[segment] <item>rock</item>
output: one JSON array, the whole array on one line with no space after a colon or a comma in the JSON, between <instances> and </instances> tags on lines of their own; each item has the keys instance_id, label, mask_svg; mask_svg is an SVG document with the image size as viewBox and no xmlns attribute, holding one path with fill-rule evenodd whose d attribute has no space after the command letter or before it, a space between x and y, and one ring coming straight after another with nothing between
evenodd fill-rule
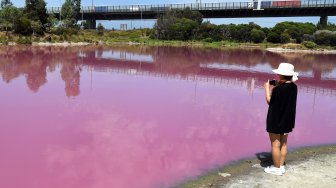
<instances>
[{"instance_id":1,"label":"rock","mask_svg":"<svg viewBox=\"0 0 336 188\"><path fill-rule=\"evenodd\" d=\"M220 173L220 172L217 174L223 177L230 177L232 175L228 173Z\"/></svg>"},{"instance_id":2,"label":"rock","mask_svg":"<svg viewBox=\"0 0 336 188\"><path fill-rule=\"evenodd\" d=\"M261 168L263 167L259 164L255 164L251 166L257 168Z\"/></svg>"}]
</instances>

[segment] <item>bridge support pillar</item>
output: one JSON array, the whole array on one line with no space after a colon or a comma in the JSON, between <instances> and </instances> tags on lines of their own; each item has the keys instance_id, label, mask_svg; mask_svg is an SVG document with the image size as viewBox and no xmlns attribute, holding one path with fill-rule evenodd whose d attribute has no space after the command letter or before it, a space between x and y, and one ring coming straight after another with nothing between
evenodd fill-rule
<instances>
[{"instance_id":1,"label":"bridge support pillar","mask_svg":"<svg viewBox=\"0 0 336 188\"><path fill-rule=\"evenodd\" d=\"M90 29L96 29L96 20L87 20L88 23L89 21Z\"/></svg>"},{"instance_id":2,"label":"bridge support pillar","mask_svg":"<svg viewBox=\"0 0 336 188\"><path fill-rule=\"evenodd\" d=\"M319 22L321 27L324 28L327 26L328 22L328 16L321 16L320 18L320 22Z\"/></svg>"}]
</instances>

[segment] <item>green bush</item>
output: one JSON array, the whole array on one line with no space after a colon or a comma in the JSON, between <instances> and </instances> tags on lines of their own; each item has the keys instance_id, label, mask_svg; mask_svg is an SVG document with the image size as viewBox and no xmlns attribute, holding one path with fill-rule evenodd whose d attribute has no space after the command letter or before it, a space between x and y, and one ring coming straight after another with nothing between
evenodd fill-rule
<instances>
[{"instance_id":1,"label":"green bush","mask_svg":"<svg viewBox=\"0 0 336 188\"><path fill-rule=\"evenodd\" d=\"M64 41L69 41L69 35L63 34L62 37Z\"/></svg>"},{"instance_id":2,"label":"green bush","mask_svg":"<svg viewBox=\"0 0 336 188\"><path fill-rule=\"evenodd\" d=\"M60 43L61 42L64 42L64 38L62 34L59 38Z\"/></svg>"},{"instance_id":3,"label":"green bush","mask_svg":"<svg viewBox=\"0 0 336 188\"><path fill-rule=\"evenodd\" d=\"M168 40L183 40L181 41L191 40L194 35L194 32L197 28L197 22L186 18L181 18L183 19L177 19L175 23L170 25L170 26L168 29Z\"/></svg>"},{"instance_id":4,"label":"green bush","mask_svg":"<svg viewBox=\"0 0 336 188\"><path fill-rule=\"evenodd\" d=\"M252 42L256 43L260 43L263 42L266 37L265 33L261 30L257 29L253 28L255 29L252 29L251 34L251 38Z\"/></svg>"},{"instance_id":5,"label":"green bush","mask_svg":"<svg viewBox=\"0 0 336 188\"><path fill-rule=\"evenodd\" d=\"M229 35L231 40L239 42L250 42L251 40L251 32L253 29L257 29L259 30L261 29L260 26L257 25L253 23L248 23L250 24L237 24L239 25L232 24L228 25L227 32L230 33L225 35ZM226 32L225 30L224 32Z\"/></svg>"},{"instance_id":6,"label":"green bush","mask_svg":"<svg viewBox=\"0 0 336 188\"><path fill-rule=\"evenodd\" d=\"M210 37L204 39L201 41L210 43L214 42L212 38Z\"/></svg>"},{"instance_id":7,"label":"green bush","mask_svg":"<svg viewBox=\"0 0 336 188\"><path fill-rule=\"evenodd\" d=\"M77 35L79 31L77 28L68 28L62 27L58 27L51 30L52 35L53 34L58 35Z\"/></svg>"},{"instance_id":8,"label":"green bush","mask_svg":"<svg viewBox=\"0 0 336 188\"><path fill-rule=\"evenodd\" d=\"M17 22L15 26L15 32L23 35L31 35L33 32L31 25L31 20L26 17L21 17Z\"/></svg>"},{"instance_id":9,"label":"green bush","mask_svg":"<svg viewBox=\"0 0 336 188\"><path fill-rule=\"evenodd\" d=\"M302 45L309 49L314 49L318 47L319 46L315 43L310 41L305 41L301 43Z\"/></svg>"},{"instance_id":10,"label":"green bush","mask_svg":"<svg viewBox=\"0 0 336 188\"><path fill-rule=\"evenodd\" d=\"M291 39L291 36L287 33L282 33L280 36L280 42L284 44L287 43L289 43Z\"/></svg>"},{"instance_id":11,"label":"green bush","mask_svg":"<svg viewBox=\"0 0 336 188\"><path fill-rule=\"evenodd\" d=\"M303 35L306 34L313 34L317 29L316 25L315 25L311 23L307 23L289 22L283 22L276 24L271 30L279 35L280 35L283 33L287 33L291 36L289 37L296 40L295 41L298 43L301 43L303 39Z\"/></svg>"},{"instance_id":12,"label":"green bush","mask_svg":"<svg viewBox=\"0 0 336 188\"><path fill-rule=\"evenodd\" d=\"M34 34L43 35L44 33L43 29L44 29L40 21L31 21L31 27L33 31Z\"/></svg>"},{"instance_id":13,"label":"green bush","mask_svg":"<svg viewBox=\"0 0 336 188\"><path fill-rule=\"evenodd\" d=\"M28 45L32 44L32 41L30 37L21 37L21 36L17 39L16 43L19 44Z\"/></svg>"},{"instance_id":14,"label":"green bush","mask_svg":"<svg viewBox=\"0 0 336 188\"><path fill-rule=\"evenodd\" d=\"M314 41L314 36L313 35L305 34L303 36L303 40L306 41Z\"/></svg>"},{"instance_id":15,"label":"green bush","mask_svg":"<svg viewBox=\"0 0 336 188\"><path fill-rule=\"evenodd\" d=\"M0 36L0 43L3 44L8 44L8 40L6 36Z\"/></svg>"},{"instance_id":16,"label":"green bush","mask_svg":"<svg viewBox=\"0 0 336 188\"><path fill-rule=\"evenodd\" d=\"M336 31L321 30L314 32L314 41L316 44L323 45L327 45L336 46Z\"/></svg>"},{"instance_id":17,"label":"green bush","mask_svg":"<svg viewBox=\"0 0 336 188\"><path fill-rule=\"evenodd\" d=\"M104 35L104 32L105 28L104 27L100 22L97 27L97 31L98 35Z\"/></svg>"},{"instance_id":18,"label":"green bush","mask_svg":"<svg viewBox=\"0 0 336 188\"><path fill-rule=\"evenodd\" d=\"M330 41L330 45L332 46L336 46L336 33L334 30L334 34L331 36Z\"/></svg>"},{"instance_id":19,"label":"green bush","mask_svg":"<svg viewBox=\"0 0 336 188\"><path fill-rule=\"evenodd\" d=\"M273 43L280 43L281 42L280 37L280 35L274 32L269 32L268 36L267 37L267 41Z\"/></svg>"}]
</instances>

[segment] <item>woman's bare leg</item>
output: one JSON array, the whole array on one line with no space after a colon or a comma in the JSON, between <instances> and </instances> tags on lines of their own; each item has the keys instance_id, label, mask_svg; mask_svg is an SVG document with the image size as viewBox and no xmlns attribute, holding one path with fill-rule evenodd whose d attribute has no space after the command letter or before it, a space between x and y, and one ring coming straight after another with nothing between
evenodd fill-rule
<instances>
[{"instance_id":1,"label":"woman's bare leg","mask_svg":"<svg viewBox=\"0 0 336 188\"><path fill-rule=\"evenodd\" d=\"M272 147L272 156L273 162L275 167L280 168L281 152L280 148L281 144L280 139L280 134L277 134L269 133L269 135Z\"/></svg>"},{"instance_id":2,"label":"woman's bare leg","mask_svg":"<svg viewBox=\"0 0 336 188\"><path fill-rule=\"evenodd\" d=\"M283 166L286 159L287 153L288 152L287 141L288 135L280 135L280 148L281 152L280 150L281 156L280 161L280 165Z\"/></svg>"}]
</instances>

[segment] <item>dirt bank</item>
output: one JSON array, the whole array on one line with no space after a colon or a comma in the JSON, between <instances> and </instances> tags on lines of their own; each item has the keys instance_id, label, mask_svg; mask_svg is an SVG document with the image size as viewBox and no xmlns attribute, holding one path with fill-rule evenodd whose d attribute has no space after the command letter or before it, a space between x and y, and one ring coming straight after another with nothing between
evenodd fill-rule
<instances>
[{"instance_id":1,"label":"dirt bank","mask_svg":"<svg viewBox=\"0 0 336 188\"><path fill-rule=\"evenodd\" d=\"M246 159L213 171L204 176L196 178L178 186L179 187L191 187L195 188L214 187L221 188L232 187L236 188L247 187L313 187L334 187L336 184L336 145L328 145L330 146L308 147L299 149L289 153L286 163L287 172L282 176L278 176L267 174L263 171L263 168L271 164L272 162L270 153L257 153L255 158L251 159Z\"/></svg>"},{"instance_id":2,"label":"dirt bank","mask_svg":"<svg viewBox=\"0 0 336 188\"><path fill-rule=\"evenodd\" d=\"M267 51L277 53L302 53L319 54L336 54L336 50L328 50L324 49L316 50L310 50L294 49L278 48L266 48Z\"/></svg>"}]
</instances>

